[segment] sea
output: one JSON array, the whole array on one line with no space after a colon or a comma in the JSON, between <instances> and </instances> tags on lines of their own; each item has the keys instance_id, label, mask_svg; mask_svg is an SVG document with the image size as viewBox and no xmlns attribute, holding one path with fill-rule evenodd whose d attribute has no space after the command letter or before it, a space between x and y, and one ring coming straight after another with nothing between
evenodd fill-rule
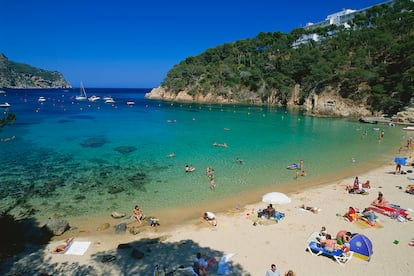
<instances>
[{"instance_id":1,"label":"sea","mask_svg":"<svg viewBox=\"0 0 414 276\"><path fill-rule=\"evenodd\" d=\"M0 103L9 102L11 108L1 109L3 117L10 113L16 114L16 122L3 128L0 133L0 211L10 213L17 217L33 216L41 221L54 214L67 218L85 218L107 216L113 211L129 214L134 205L139 205L149 214L176 208L196 208L200 206L213 206L218 202L227 202L229 206L238 206L261 200L259 192L291 191L321 184L362 168L367 169L392 160L406 140L401 126L363 124L349 119L308 117L301 110L291 110L281 107L228 105L185 103L176 103L146 99L145 95L150 89L100 89L86 88L88 96L95 95L102 98L96 102L76 101L74 97L80 93L79 89L8 89L5 94L0 94ZM298 164L301 159L306 176L296 176L296 170L287 169L289 165ZM210 178L205 174L207 166L214 170L215 188L210 187ZM106 105L102 99L105 95L114 97L115 103ZM185 166L193 167L194 171L186 173ZM38 102L39 97L45 97L45 102ZM127 101L133 101L135 105L128 105Z\"/></svg>"}]
</instances>

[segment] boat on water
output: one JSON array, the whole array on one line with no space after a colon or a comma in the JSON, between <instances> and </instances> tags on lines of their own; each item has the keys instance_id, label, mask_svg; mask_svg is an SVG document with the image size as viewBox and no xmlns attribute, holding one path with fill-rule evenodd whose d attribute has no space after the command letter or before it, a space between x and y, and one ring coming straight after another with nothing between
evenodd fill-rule
<instances>
[{"instance_id":1,"label":"boat on water","mask_svg":"<svg viewBox=\"0 0 414 276\"><path fill-rule=\"evenodd\" d=\"M0 94L6 94L6 91L2 90L0 90Z\"/></svg>"},{"instance_id":2,"label":"boat on water","mask_svg":"<svg viewBox=\"0 0 414 276\"><path fill-rule=\"evenodd\" d=\"M94 95L90 97L87 99L91 102L95 102L100 100L100 97L98 96Z\"/></svg>"},{"instance_id":3,"label":"boat on water","mask_svg":"<svg viewBox=\"0 0 414 276\"><path fill-rule=\"evenodd\" d=\"M103 98L105 103L110 104L116 103L115 102L115 100L111 97L105 97Z\"/></svg>"},{"instance_id":4,"label":"boat on water","mask_svg":"<svg viewBox=\"0 0 414 276\"><path fill-rule=\"evenodd\" d=\"M38 98L38 102L45 102L46 101L45 97L41 96Z\"/></svg>"},{"instance_id":5,"label":"boat on water","mask_svg":"<svg viewBox=\"0 0 414 276\"><path fill-rule=\"evenodd\" d=\"M87 96L86 91L83 86L83 85L82 81L80 84L80 95L77 95L75 98L76 100L81 101L86 101L88 99Z\"/></svg>"},{"instance_id":6,"label":"boat on water","mask_svg":"<svg viewBox=\"0 0 414 276\"><path fill-rule=\"evenodd\" d=\"M408 131L414 131L414 126L406 126L408 127L404 127L403 130Z\"/></svg>"},{"instance_id":7,"label":"boat on water","mask_svg":"<svg viewBox=\"0 0 414 276\"><path fill-rule=\"evenodd\" d=\"M9 103L5 102L6 103L0 104L1 109L2 108L7 108L11 106Z\"/></svg>"},{"instance_id":8,"label":"boat on water","mask_svg":"<svg viewBox=\"0 0 414 276\"><path fill-rule=\"evenodd\" d=\"M127 105L130 106L136 105L135 104L135 102L133 101L127 101Z\"/></svg>"}]
</instances>

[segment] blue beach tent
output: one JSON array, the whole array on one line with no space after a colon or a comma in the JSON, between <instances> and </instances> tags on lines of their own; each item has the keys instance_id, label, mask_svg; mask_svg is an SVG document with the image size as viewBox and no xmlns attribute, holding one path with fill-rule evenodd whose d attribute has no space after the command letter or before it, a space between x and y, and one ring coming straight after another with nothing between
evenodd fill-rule
<instances>
[{"instance_id":1,"label":"blue beach tent","mask_svg":"<svg viewBox=\"0 0 414 276\"><path fill-rule=\"evenodd\" d=\"M353 256L360 258L366 261L370 261L371 255L373 255L373 252L372 243L369 239L369 238L364 235L360 234L355 234L352 238L349 243L350 245L350 250L354 252Z\"/></svg>"}]
</instances>

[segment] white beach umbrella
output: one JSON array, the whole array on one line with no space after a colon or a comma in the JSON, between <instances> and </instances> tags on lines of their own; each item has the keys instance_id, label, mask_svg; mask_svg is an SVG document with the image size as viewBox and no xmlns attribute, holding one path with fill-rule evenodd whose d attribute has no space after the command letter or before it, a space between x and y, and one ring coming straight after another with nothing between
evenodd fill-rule
<instances>
[{"instance_id":1,"label":"white beach umbrella","mask_svg":"<svg viewBox=\"0 0 414 276\"><path fill-rule=\"evenodd\" d=\"M269 204L286 204L291 202L291 199L286 195L282 193L278 192L273 192L263 195L262 200L262 201Z\"/></svg>"}]
</instances>

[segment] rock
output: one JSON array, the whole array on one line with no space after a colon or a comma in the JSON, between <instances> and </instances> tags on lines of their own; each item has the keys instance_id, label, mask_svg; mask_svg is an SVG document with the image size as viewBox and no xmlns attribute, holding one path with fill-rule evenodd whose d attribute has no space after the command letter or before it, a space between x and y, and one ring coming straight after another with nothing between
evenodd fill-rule
<instances>
[{"instance_id":1,"label":"rock","mask_svg":"<svg viewBox=\"0 0 414 276\"><path fill-rule=\"evenodd\" d=\"M106 230L110 228L110 224L109 223L105 223L101 225L97 228L98 231L102 231Z\"/></svg>"},{"instance_id":2,"label":"rock","mask_svg":"<svg viewBox=\"0 0 414 276\"><path fill-rule=\"evenodd\" d=\"M55 236L59 236L63 234L65 231L69 229L69 224L66 220L60 219L49 219L49 220L45 226L43 228L50 233Z\"/></svg>"},{"instance_id":3,"label":"rock","mask_svg":"<svg viewBox=\"0 0 414 276\"><path fill-rule=\"evenodd\" d=\"M114 149L114 150L119 152L123 154L127 154L132 152L136 150L137 150L137 148L132 146L120 146Z\"/></svg>"},{"instance_id":4,"label":"rock","mask_svg":"<svg viewBox=\"0 0 414 276\"><path fill-rule=\"evenodd\" d=\"M131 253L131 257L135 258L136 259L140 259L144 258L145 255L144 252L141 251L137 249L133 249Z\"/></svg>"},{"instance_id":5,"label":"rock","mask_svg":"<svg viewBox=\"0 0 414 276\"><path fill-rule=\"evenodd\" d=\"M125 217L125 213L119 213L115 211L111 213L111 216L114 218L120 218Z\"/></svg>"},{"instance_id":6,"label":"rock","mask_svg":"<svg viewBox=\"0 0 414 276\"><path fill-rule=\"evenodd\" d=\"M134 235L136 235L140 233L140 231L137 227L134 227L130 228L129 232Z\"/></svg>"},{"instance_id":7,"label":"rock","mask_svg":"<svg viewBox=\"0 0 414 276\"><path fill-rule=\"evenodd\" d=\"M127 227L126 223L122 223L115 226L115 232L118 233L125 233L127 228Z\"/></svg>"},{"instance_id":8,"label":"rock","mask_svg":"<svg viewBox=\"0 0 414 276\"><path fill-rule=\"evenodd\" d=\"M113 187L109 187L108 192L108 193L112 194L116 194L124 191L124 188L123 187L111 186Z\"/></svg>"}]
</instances>

